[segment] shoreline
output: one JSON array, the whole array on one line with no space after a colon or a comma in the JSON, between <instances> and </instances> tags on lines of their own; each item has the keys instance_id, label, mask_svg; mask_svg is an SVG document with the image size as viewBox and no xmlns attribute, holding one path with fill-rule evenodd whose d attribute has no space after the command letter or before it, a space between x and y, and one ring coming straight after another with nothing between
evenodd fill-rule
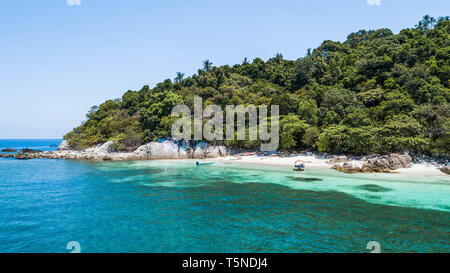
<instances>
[{"instance_id":1,"label":"shoreline","mask_svg":"<svg viewBox=\"0 0 450 273\"><path fill-rule=\"evenodd\" d=\"M188 142L178 142L171 139L161 139L161 140L143 145L131 152L116 152L113 148L114 142L110 141L81 151L70 150L65 140L60 144L57 150L51 151L43 151L24 149L16 153L0 154L1 158L14 158L19 160L38 159L50 159L87 160L102 161L124 161L147 160L201 160L208 159L220 162L251 164L270 166L280 166L293 168L297 160L303 161L307 169L333 169L345 173L390 173L444 175L450 175L448 163L448 159L440 160L434 158L412 157L407 154L371 155L357 157L322 154L274 154L263 155L250 152L234 150L228 147L200 142L194 145Z\"/></svg>"},{"instance_id":2,"label":"shoreline","mask_svg":"<svg viewBox=\"0 0 450 273\"><path fill-rule=\"evenodd\" d=\"M306 168L323 169L331 169L334 163L328 163L329 159L320 158L316 156L310 155L312 156L293 156L289 157L271 156L264 156L247 155L243 156L231 156L216 158L216 161L221 162L228 162L248 164L261 165L274 166L293 167L294 162L297 160L302 160L305 162ZM417 174L444 175L447 175L439 169L440 168L422 163L412 163L409 168L400 168L392 171L391 174L397 174L395 173L406 174ZM356 165L361 165L364 163L359 160L351 160L347 162Z\"/></svg>"}]
</instances>

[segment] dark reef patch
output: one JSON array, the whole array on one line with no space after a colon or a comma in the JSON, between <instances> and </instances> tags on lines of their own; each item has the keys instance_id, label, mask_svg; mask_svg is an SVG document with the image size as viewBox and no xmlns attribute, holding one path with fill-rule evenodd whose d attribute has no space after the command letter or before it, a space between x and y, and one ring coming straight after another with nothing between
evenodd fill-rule
<instances>
[{"instance_id":1,"label":"dark reef patch","mask_svg":"<svg viewBox=\"0 0 450 273\"><path fill-rule=\"evenodd\" d=\"M375 192L385 192L392 191L392 189L383 187L373 184L368 184L364 185L358 186L356 188L368 191Z\"/></svg>"},{"instance_id":2,"label":"dark reef patch","mask_svg":"<svg viewBox=\"0 0 450 273\"><path fill-rule=\"evenodd\" d=\"M319 178L305 177L298 177L290 176L292 177L288 177L290 178L297 181L306 182L322 181L324 180Z\"/></svg>"}]
</instances>

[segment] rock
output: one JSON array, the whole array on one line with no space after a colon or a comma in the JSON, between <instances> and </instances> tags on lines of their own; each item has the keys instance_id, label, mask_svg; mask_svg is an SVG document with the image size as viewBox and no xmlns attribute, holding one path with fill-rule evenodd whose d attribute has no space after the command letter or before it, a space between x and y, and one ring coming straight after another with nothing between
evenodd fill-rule
<instances>
[{"instance_id":1,"label":"rock","mask_svg":"<svg viewBox=\"0 0 450 273\"><path fill-rule=\"evenodd\" d=\"M448 175L450 175L450 166L445 166L441 168L440 167L440 171L441 171L447 174Z\"/></svg>"},{"instance_id":2,"label":"rock","mask_svg":"<svg viewBox=\"0 0 450 273\"><path fill-rule=\"evenodd\" d=\"M393 170L401 168L405 168L410 162L411 164L412 159L409 155L405 154L401 155L397 154L392 154L388 156L389 163L389 167L392 171Z\"/></svg>"},{"instance_id":3,"label":"rock","mask_svg":"<svg viewBox=\"0 0 450 273\"><path fill-rule=\"evenodd\" d=\"M363 164L363 166L361 168L361 172L372 172L374 171L371 165L367 164Z\"/></svg>"},{"instance_id":4,"label":"rock","mask_svg":"<svg viewBox=\"0 0 450 273\"><path fill-rule=\"evenodd\" d=\"M148 143L137 148L133 153L133 157L137 159L149 159L150 155L150 150L149 152Z\"/></svg>"},{"instance_id":5,"label":"rock","mask_svg":"<svg viewBox=\"0 0 450 273\"><path fill-rule=\"evenodd\" d=\"M110 153L114 151L112 147L112 146L114 143L113 141L109 141L103 144L100 144L96 146L86 149L85 152L88 153L100 155L101 153L101 155Z\"/></svg>"},{"instance_id":6,"label":"rock","mask_svg":"<svg viewBox=\"0 0 450 273\"><path fill-rule=\"evenodd\" d=\"M39 150L36 150L26 148L22 149L19 153L39 153L43 151Z\"/></svg>"},{"instance_id":7,"label":"rock","mask_svg":"<svg viewBox=\"0 0 450 273\"><path fill-rule=\"evenodd\" d=\"M161 140L163 141L152 142L148 144L148 149L151 159L177 159L178 157L178 145L174 141L166 140Z\"/></svg>"},{"instance_id":8,"label":"rock","mask_svg":"<svg viewBox=\"0 0 450 273\"><path fill-rule=\"evenodd\" d=\"M12 152L17 152L17 149L5 148L7 149L2 149L1 152L9 152L7 153Z\"/></svg>"},{"instance_id":9,"label":"rock","mask_svg":"<svg viewBox=\"0 0 450 273\"><path fill-rule=\"evenodd\" d=\"M330 168L346 173L352 173L361 172L361 169L357 166L356 166L351 163L345 162L347 163L339 164L335 164Z\"/></svg>"},{"instance_id":10,"label":"rock","mask_svg":"<svg viewBox=\"0 0 450 273\"><path fill-rule=\"evenodd\" d=\"M348 173L361 172L373 172L388 173L394 170L401 168L406 168L411 166L412 159L409 155L405 154L401 155L397 154L392 154L390 155L379 156L377 157L363 158L364 164L360 167L355 166L350 163L338 164L333 165L332 168L340 171Z\"/></svg>"},{"instance_id":11,"label":"rock","mask_svg":"<svg viewBox=\"0 0 450 273\"><path fill-rule=\"evenodd\" d=\"M367 166L363 166L363 169L369 170L371 167L374 172L390 172L390 170L396 170L396 169L409 167L409 165L412 161L412 159L409 155L405 154L404 155L394 154L390 154L392 155L387 155L379 157L370 158L366 160L365 165Z\"/></svg>"},{"instance_id":12,"label":"rock","mask_svg":"<svg viewBox=\"0 0 450 273\"><path fill-rule=\"evenodd\" d=\"M57 149L58 151L69 150L68 140L67 142L67 140L63 140L60 145L59 145Z\"/></svg>"},{"instance_id":13,"label":"rock","mask_svg":"<svg viewBox=\"0 0 450 273\"><path fill-rule=\"evenodd\" d=\"M335 163L348 162L349 160L350 159L346 156L336 156L332 158L327 162L332 164Z\"/></svg>"},{"instance_id":14,"label":"rock","mask_svg":"<svg viewBox=\"0 0 450 273\"><path fill-rule=\"evenodd\" d=\"M1 155L0 153L0 157L3 158L12 158L16 155L10 154L6 154L2 153Z\"/></svg>"},{"instance_id":15,"label":"rock","mask_svg":"<svg viewBox=\"0 0 450 273\"><path fill-rule=\"evenodd\" d=\"M220 154L220 156L227 156L231 154L230 148L229 150L226 146L219 145L221 146L218 146Z\"/></svg>"},{"instance_id":16,"label":"rock","mask_svg":"<svg viewBox=\"0 0 450 273\"><path fill-rule=\"evenodd\" d=\"M205 142L200 142L195 145L193 154L193 158L204 158L205 156L205 152L207 148L207 143Z\"/></svg>"}]
</instances>

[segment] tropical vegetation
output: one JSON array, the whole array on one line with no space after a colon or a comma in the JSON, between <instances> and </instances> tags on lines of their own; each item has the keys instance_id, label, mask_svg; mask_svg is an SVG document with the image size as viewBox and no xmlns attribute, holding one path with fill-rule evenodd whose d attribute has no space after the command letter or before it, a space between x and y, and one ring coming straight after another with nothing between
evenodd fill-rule
<instances>
[{"instance_id":1,"label":"tropical vegetation","mask_svg":"<svg viewBox=\"0 0 450 273\"><path fill-rule=\"evenodd\" d=\"M251 63L246 57L241 64L215 67L210 60L205 60L199 72L189 77L178 71L174 80L166 79L152 88L147 85L136 91L129 90L119 99L109 100L90 109L86 116L87 120L64 136L73 149L81 149L110 140L116 141L118 150L131 150L144 143L169 136L175 118L171 116L172 107L182 103L193 109L193 96L202 96L204 105L216 104L225 109L225 105L280 105L280 149L288 151L297 150L315 150L332 153L360 154L401 152L405 150L415 153L450 155L450 41L449 36L450 24L449 17L434 18L426 15L414 28L404 29L395 35L390 29L362 30L350 34L344 42L324 41L317 49L307 51L307 55L296 60L285 60L281 53L266 61L256 57ZM260 141L225 141L218 141L230 146L252 149L259 148Z\"/></svg>"}]
</instances>

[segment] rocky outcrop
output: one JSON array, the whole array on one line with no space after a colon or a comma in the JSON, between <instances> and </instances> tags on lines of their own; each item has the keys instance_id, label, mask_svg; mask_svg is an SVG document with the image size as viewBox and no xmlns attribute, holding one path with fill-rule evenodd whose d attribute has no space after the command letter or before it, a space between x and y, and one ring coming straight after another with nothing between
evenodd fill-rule
<instances>
[{"instance_id":1,"label":"rocky outcrop","mask_svg":"<svg viewBox=\"0 0 450 273\"><path fill-rule=\"evenodd\" d=\"M17 159L28 159L39 158L62 159L89 160L136 160L159 159L176 159L199 158L210 158L229 155L230 151L227 147L201 142L191 143L187 141L175 141L171 139L160 139L160 140L143 145L139 147L133 152L116 152L114 149L114 142L111 141L91 147L82 151L76 151L67 149L67 143L61 143L60 147L55 151L46 152L29 150L21 151L15 155L2 154L1 157L13 157Z\"/></svg>"},{"instance_id":2,"label":"rocky outcrop","mask_svg":"<svg viewBox=\"0 0 450 273\"><path fill-rule=\"evenodd\" d=\"M450 175L450 166L445 166L441 168L440 167L440 171L446 173L448 175Z\"/></svg>"},{"instance_id":3,"label":"rocky outcrop","mask_svg":"<svg viewBox=\"0 0 450 273\"><path fill-rule=\"evenodd\" d=\"M360 168L357 166L351 163L346 162L342 164L335 164L330 168L343 172L347 173L351 173L360 172Z\"/></svg>"},{"instance_id":4,"label":"rocky outcrop","mask_svg":"<svg viewBox=\"0 0 450 273\"><path fill-rule=\"evenodd\" d=\"M350 163L338 164L334 164L331 168L347 173L364 172L373 172L388 173L394 170L401 168L406 168L410 166L412 159L409 155L405 154L401 155L397 154L392 154L388 155L362 159L363 164L360 166Z\"/></svg>"},{"instance_id":5,"label":"rocky outcrop","mask_svg":"<svg viewBox=\"0 0 450 273\"><path fill-rule=\"evenodd\" d=\"M328 163L332 164L337 163L347 162L350 161L348 157L346 156L335 156L329 160Z\"/></svg>"},{"instance_id":6,"label":"rocky outcrop","mask_svg":"<svg viewBox=\"0 0 450 273\"><path fill-rule=\"evenodd\" d=\"M40 153L43 151L39 150L35 150L26 148L23 149L18 152L21 153Z\"/></svg>"},{"instance_id":7,"label":"rocky outcrop","mask_svg":"<svg viewBox=\"0 0 450 273\"><path fill-rule=\"evenodd\" d=\"M60 145L59 145L57 149L58 151L69 150L68 140L67 142L67 140L63 140Z\"/></svg>"},{"instance_id":8,"label":"rocky outcrop","mask_svg":"<svg viewBox=\"0 0 450 273\"><path fill-rule=\"evenodd\" d=\"M19 152L12 156L15 158L18 159L27 159L38 158L43 151L39 150L35 150L26 148L19 151Z\"/></svg>"},{"instance_id":9,"label":"rocky outcrop","mask_svg":"<svg viewBox=\"0 0 450 273\"><path fill-rule=\"evenodd\" d=\"M16 149L6 148L7 149L2 149L1 152L5 152L8 153L13 152L17 152L17 150Z\"/></svg>"}]
</instances>

